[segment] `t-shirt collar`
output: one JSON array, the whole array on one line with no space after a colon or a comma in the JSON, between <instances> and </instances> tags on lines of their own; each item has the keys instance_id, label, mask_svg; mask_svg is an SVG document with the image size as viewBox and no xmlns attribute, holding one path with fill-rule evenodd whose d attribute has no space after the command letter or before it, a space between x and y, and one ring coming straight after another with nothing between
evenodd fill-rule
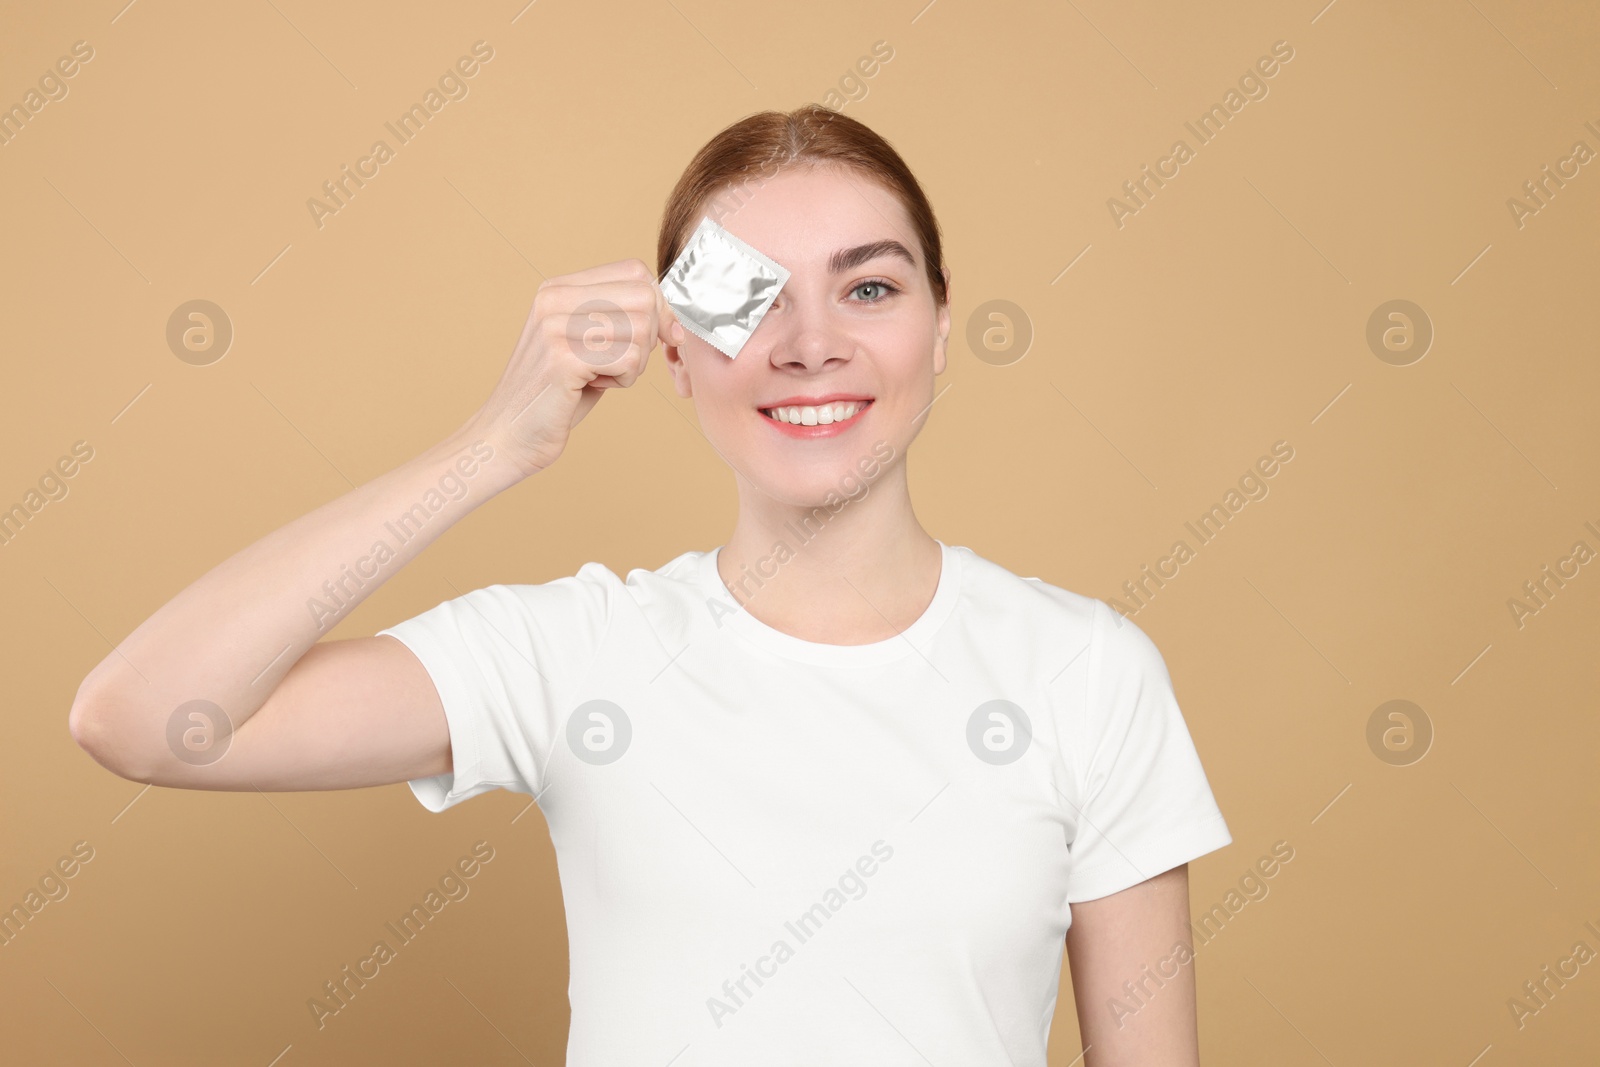
<instances>
[{"instance_id":1,"label":"t-shirt collar","mask_svg":"<svg viewBox=\"0 0 1600 1067\"><path fill-rule=\"evenodd\" d=\"M922 615L898 634L877 642L853 645L828 644L804 640L771 627L749 614L724 583L716 567L722 545L701 554L696 580L713 616L713 626L736 634L781 657L814 665L854 667L889 663L911 655L927 657L937 633L950 614L960 595L963 562L960 551L936 539L942 553L941 569L934 596Z\"/></svg>"}]
</instances>

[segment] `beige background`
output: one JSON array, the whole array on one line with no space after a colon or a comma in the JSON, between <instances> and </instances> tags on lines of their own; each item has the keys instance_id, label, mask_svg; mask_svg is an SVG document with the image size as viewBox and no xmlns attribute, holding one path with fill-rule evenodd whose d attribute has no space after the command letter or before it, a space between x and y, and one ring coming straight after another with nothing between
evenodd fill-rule
<instances>
[{"instance_id":1,"label":"beige background","mask_svg":"<svg viewBox=\"0 0 1600 1067\"><path fill-rule=\"evenodd\" d=\"M1111 599L1280 439L1295 457L1135 618L1159 644L1236 843L1191 866L1193 912L1208 911L1277 840L1296 855L1198 956L1203 1054L1210 1064L1547 1064L1593 1062L1600 1037L1600 962L1590 963L1519 1029L1506 1002L1600 927L1595 646L1600 565L1589 563L1519 629L1506 602L1581 540L1600 551L1593 322L1600 173L1592 162L1519 228L1506 202L1581 140L1600 151L1599 29L1592 5L1489 1L1183 4L766 4L690 0L329 6L293 0L227 5L112 0L70 10L16 7L0 37L0 103L16 102L80 39L95 55L0 153L4 220L0 506L15 504L80 439L95 455L0 554L6 721L0 902L9 907L80 840L95 854L0 956L6 1058L36 1064L560 1063L565 1040L565 938L555 863L538 810L504 792L431 816L403 785L345 793L213 794L141 787L105 773L71 742L65 719L77 682L117 641L184 585L245 544L438 441L488 395L542 277L652 251L663 198L697 146L744 113L823 99L881 39L895 54L841 106L894 142L925 184L946 232L958 327L943 393L910 459L919 514L936 537L1079 592ZM655 358L640 385L600 404L557 468L475 512L341 624L335 636L364 635L477 585L565 576L593 558L622 573L722 542L733 519L732 484ZM305 1003L480 839L497 850L471 890L319 1032ZM479 39L495 57L320 230L305 204ZM1106 201L1157 159L1278 40L1295 56L1137 215L1115 226ZM167 317L191 299L216 301L236 331L226 357L205 367L179 361L165 343ZM1394 367L1367 347L1367 319L1394 298L1420 304L1437 334L1421 361ZM1368 747L1367 720L1389 699L1414 701L1435 731L1425 759L1391 766ZM1020 361L987 363L966 343L966 323L990 299L1020 306L1035 335ZM1068 1065L1081 1050L1065 975L1050 1062Z\"/></svg>"}]
</instances>

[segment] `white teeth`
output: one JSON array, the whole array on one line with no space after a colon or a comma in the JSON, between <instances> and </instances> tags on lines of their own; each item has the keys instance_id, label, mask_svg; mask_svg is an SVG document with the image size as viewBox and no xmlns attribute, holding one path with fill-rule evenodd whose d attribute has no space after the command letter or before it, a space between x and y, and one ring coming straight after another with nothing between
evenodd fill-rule
<instances>
[{"instance_id":1,"label":"white teeth","mask_svg":"<svg viewBox=\"0 0 1600 1067\"><path fill-rule=\"evenodd\" d=\"M865 406L865 402L836 402L836 403L814 406L793 406L768 409L766 414L774 420L796 425L826 425L847 420L855 415Z\"/></svg>"}]
</instances>

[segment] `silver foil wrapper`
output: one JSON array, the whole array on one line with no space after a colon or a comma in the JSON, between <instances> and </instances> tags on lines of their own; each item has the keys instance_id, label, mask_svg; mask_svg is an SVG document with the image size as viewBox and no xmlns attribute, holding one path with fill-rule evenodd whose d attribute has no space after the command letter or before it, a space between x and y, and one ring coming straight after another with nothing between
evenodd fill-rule
<instances>
[{"instance_id":1,"label":"silver foil wrapper","mask_svg":"<svg viewBox=\"0 0 1600 1067\"><path fill-rule=\"evenodd\" d=\"M736 357L791 274L788 270L705 216L659 284L664 297L686 329L731 358Z\"/></svg>"}]
</instances>

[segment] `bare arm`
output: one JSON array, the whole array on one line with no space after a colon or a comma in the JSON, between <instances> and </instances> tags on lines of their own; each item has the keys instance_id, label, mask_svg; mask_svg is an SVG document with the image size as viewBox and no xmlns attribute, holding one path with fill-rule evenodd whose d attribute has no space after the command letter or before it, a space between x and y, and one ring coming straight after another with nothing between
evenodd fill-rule
<instances>
[{"instance_id":1,"label":"bare arm","mask_svg":"<svg viewBox=\"0 0 1600 1067\"><path fill-rule=\"evenodd\" d=\"M1195 982L1190 927L1186 863L1107 897L1073 904L1067 949L1081 1037L1087 1050L1084 1067L1197 1067L1199 1063Z\"/></svg>"},{"instance_id":2,"label":"bare arm","mask_svg":"<svg viewBox=\"0 0 1600 1067\"><path fill-rule=\"evenodd\" d=\"M460 518L520 478L511 463L485 439L473 443L458 433L425 453L269 534L213 568L150 616L83 680L69 720L74 736L100 763L126 777L168 785L202 788L324 788L381 782L386 774L448 770L448 737L431 713L438 697L421 665L400 643L387 637L331 641L307 653L336 622ZM264 748L256 740L254 717L269 701L278 739ZM206 701L227 716L219 724L210 709L192 701ZM292 734L299 742L292 754L280 744ZM176 738L168 738L168 725L177 717Z\"/></svg>"},{"instance_id":3,"label":"bare arm","mask_svg":"<svg viewBox=\"0 0 1600 1067\"><path fill-rule=\"evenodd\" d=\"M658 339L673 344L683 337L645 263L631 259L552 279L541 285L510 363L485 408L439 445L249 545L196 580L137 627L82 682L68 718L72 735L99 763L123 777L164 785L209 789L335 789L388 783L448 771L452 767L447 724L437 692L422 665L404 645L389 636L318 642L350 610L471 510L559 457L571 431L607 389L634 383ZM626 311L626 324L574 312L595 299Z\"/></svg>"}]
</instances>

